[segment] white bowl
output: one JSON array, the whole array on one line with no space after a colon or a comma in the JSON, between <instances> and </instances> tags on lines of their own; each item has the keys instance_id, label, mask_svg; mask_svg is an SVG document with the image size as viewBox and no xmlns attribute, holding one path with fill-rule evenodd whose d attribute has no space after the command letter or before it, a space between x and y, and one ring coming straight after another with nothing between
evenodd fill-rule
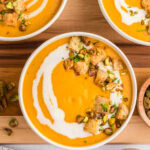
<instances>
[{"instance_id":1,"label":"white bowl","mask_svg":"<svg viewBox=\"0 0 150 150\"><path fill-rule=\"evenodd\" d=\"M0 36L0 41L19 41L28 39L33 37L39 34L49 28L58 18L64 9L65 6L67 2L67 0L63 0L61 5L59 9L53 18L45 25L41 28L34 32L23 36L15 37L4 37Z\"/></svg>"},{"instance_id":2,"label":"white bowl","mask_svg":"<svg viewBox=\"0 0 150 150\"><path fill-rule=\"evenodd\" d=\"M139 44L147 46L150 46L150 42L146 42L141 40L139 40L131 36L124 32L114 23L113 22L107 13L104 7L102 0L98 0L99 5L102 13L105 18L112 28L122 36L128 40L133 42Z\"/></svg>"},{"instance_id":3,"label":"white bowl","mask_svg":"<svg viewBox=\"0 0 150 150\"><path fill-rule=\"evenodd\" d=\"M20 80L19 83L19 100L21 109L26 120L35 133L41 137L43 139L49 143L50 143L61 148L72 150L82 150L93 149L103 145L109 142L113 139L120 134L120 133L127 125L133 113L135 107L137 94L137 85L135 75L131 65L129 61L122 51L116 46L108 40L98 35L93 34L89 33L81 32L70 32L72 33L68 33L62 34L51 39L45 42L38 48L37 48L29 58L26 63L21 74ZM125 63L130 73L133 87L133 94L131 110L127 119L121 127L121 128L117 130L114 134L105 140L97 144L91 145L93 146L79 147L71 147L62 145L53 141L49 139L39 132L36 128L32 123L28 116L24 106L23 99L22 91L24 78L29 65L36 55L45 47L51 43L57 40L61 39L65 37L70 37L73 36L86 36L97 39L105 43L115 50L120 56Z\"/></svg>"}]
</instances>

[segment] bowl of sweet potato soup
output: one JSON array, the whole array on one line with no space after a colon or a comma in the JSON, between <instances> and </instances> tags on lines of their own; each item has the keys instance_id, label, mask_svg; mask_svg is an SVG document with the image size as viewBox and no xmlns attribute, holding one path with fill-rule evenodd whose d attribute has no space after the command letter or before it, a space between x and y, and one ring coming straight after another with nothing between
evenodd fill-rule
<instances>
[{"instance_id":1,"label":"bowl of sweet potato soup","mask_svg":"<svg viewBox=\"0 0 150 150\"><path fill-rule=\"evenodd\" d=\"M68 33L57 36L49 40L40 46L29 58L25 65L20 78L19 89L20 105L25 118L30 126L40 137L46 141L62 148L71 149L91 149L103 145L116 137L127 125L132 115L136 102L137 86L134 72L130 63L122 51L111 42L100 36L93 34L81 32L75 32L71 33Z\"/></svg>"},{"instance_id":2,"label":"bowl of sweet potato soup","mask_svg":"<svg viewBox=\"0 0 150 150\"><path fill-rule=\"evenodd\" d=\"M56 20L59 16L63 10L67 1L68 0L0 0L0 41L17 41L22 40L33 37L42 32L52 25Z\"/></svg>"},{"instance_id":3,"label":"bowl of sweet potato soup","mask_svg":"<svg viewBox=\"0 0 150 150\"><path fill-rule=\"evenodd\" d=\"M136 43L144 45L150 46L150 0L98 0L101 10L104 16L108 22L112 27L115 30L121 35L127 39Z\"/></svg>"}]
</instances>

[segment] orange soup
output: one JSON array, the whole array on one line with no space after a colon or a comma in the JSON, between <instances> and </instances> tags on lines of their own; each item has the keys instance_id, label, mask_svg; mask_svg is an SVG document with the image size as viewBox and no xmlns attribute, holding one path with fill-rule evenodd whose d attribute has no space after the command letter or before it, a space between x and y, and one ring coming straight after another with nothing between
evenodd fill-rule
<instances>
[{"instance_id":1,"label":"orange soup","mask_svg":"<svg viewBox=\"0 0 150 150\"><path fill-rule=\"evenodd\" d=\"M43 27L51 20L52 20L58 11L61 5L63 0L18 0L14 1L14 2L10 0L6 1L7 0L2 0L2 2L0 5L0 27L1 33L0 31L0 36L5 37L17 37L27 35L36 31Z\"/></svg>"},{"instance_id":2,"label":"orange soup","mask_svg":"<svg viewBox=\"0 0 150 150\"><path fill-rule=\"evenodd\" d=\"M28 116L32 123L40 133L41 133L46 137L51 140L62 145L75 147L92 145L104 140L113 134L124 122L127 118L129 113L132 101L132 85L130 75L126 66L117 53L112 48L98 40L85 37L71 37L67 38L63 38L51 43L40 51L34 58L27 69L24 79L22 93L23 91L23 102Z\"/></svg>"},{"instance_id":3,"label":"orange soup","mask_svg":"<svg viewBox=\"0 0 150 150\"><path fill-rule=\"evenodd\" d=\"M115 25L124 32L130 36L136 39L147 42L150 42L150 19L149 14L148 16L150 10L147 9L147 4L145 4L145 0L102 0L106 12Z\"/></svg>"}]
</instances>

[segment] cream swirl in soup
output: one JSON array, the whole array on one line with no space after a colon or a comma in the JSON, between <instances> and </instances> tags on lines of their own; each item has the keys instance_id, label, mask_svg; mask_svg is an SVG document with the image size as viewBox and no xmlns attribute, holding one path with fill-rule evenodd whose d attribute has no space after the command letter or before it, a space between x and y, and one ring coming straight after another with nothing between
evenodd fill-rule
<instances>
[{"instance_id":1,"label":"cream swirl in soup","mask_svg":"<svg viewBox=\"0 0 150 150\"><path fill-rule=\"evenodd\" d=\"M52 129L59 133L72 139L79 138L81 138L91 136L91 134L85 131L84 130L84 126L83 124L73 123L67 123L65 120L65 114L63 110L58 107L57 100L53 90L52 77L52 73L54 68L61 62L62 62L62 58L65 59L69 58L69 50L67 49L68 45L64 45L59 47L48 55L44 60L43 63L38 71L36 75L36 79L33 81L33 85L32 92L34 100L34 105L37 111L37 118L40 122L41 124L46 125L47 125ZM46 106L54 121L54 123L50 122L52 121L45 117L44 116L40 107L38 99L38 87L41 77L43 77L43 84L42 82L43 88L43 96L44 102ZM118 107L122 100L123 96L120 91L116 91L114 88L114 91L110 93L110 99L112 100L112 104L116 104ZM117 79L115 82L119 81L119 85L121 85L122 81L120 77L119 71L114 71L112 67L110 66L104 66L104 64L103 63L99 63L99 69L103 70L103 71L107 72L107 70L113 71ZM104 127L108 127L108 123L106 123ZM108 118L111 118L112 114L111 116L110 114ZM98 134L102 131L100 131L96 133ZM122 86L121 89L119 90L122 90Z\"/></svg>"},{"instance_id":2,"label":"cream swirl in soup","mask_svg":"<svg viewBox=\"0 0 150 150\"><path fill-rule=\"evenodd\" d=\"M23 86L23 99L26 111L30 119L36 128L46 137L60 144L72 146L85 146L94 144L104 140L108 137L115 133L117 129L121 127L121 126L128 116L131 104L132 96L132 84L130 79L130 75L126 66L116 52L111 48L98 40L86 37L76 37L76 36L58 40L50 44L44 48L38 53L30 64L25 76Z\"/></svg>"},{"instance_id":3,"label":"cream swirl in soup","mask_svg":"<svg viewBox=\"0 0 150 150\"><path fill-rule=\"evenodd\" d=\"M130 25L134 23L140 22L142 22L140 21L145 19L146 11L144 9L140 9L137 7L132 7L125 2L125 0L115 0L115 5L117 9L120 13L122 18L122 22L126 24L126 25Z\"/></svg>"},{"instance_id":4,"label":"cream swirl in soup","mask_svg":"<svg viewBox=\"0 0 150 150\"><path fill-rule=\"evenodd\" d=\"M142 43L148 45L150 41L150 5L149 1L145 0L102 0L102 4L104 7L104 11L106 11L105 13L107 14L109 18L112 22L113 23L113 27L115 27L116 31L119 31L120 28L121 32L119 32L119 33L123 32L131 37L131 40L133 40L132 38L134 38L137 40L140 40L148 43ZM125 36L124 34L125 38L128 38ZM135 41L137 42L139 41Z\"/></svg>"},{"instance_id":5,"label":"cream swirl in soup","mask_svg":"<svg viewBox=\"0 0 150 150\"><path fill-rule=\"evenodd\" d=\"M67 0L14 0L16 1L8 0L2 0L2 1L0 4L0 8L2 8L0 11L0 29L2 29L0 33L0 36L5 37L15 37L27 35L36 31L43 27L51 21L60 10L60 7L64 4L65 4Z\"/></svg>"},{"instance_id":6,"label":"cream swirl in soup","mask_svg":"<svg viewBox=\"0 0 150 150\"><path fill-rule=\"evenodd\" d=\"M34 17L43 11L43 10L46 6L48 2L48 0L43 0L42 4L35 10L27 15L27 18L30 18ZM38 0L34 0L32 1L29 3L28 3L27 7L29 10L31 6L32 8L35 4L36 6L36 4L38 1Z\"/></svg>"}]
</instances>

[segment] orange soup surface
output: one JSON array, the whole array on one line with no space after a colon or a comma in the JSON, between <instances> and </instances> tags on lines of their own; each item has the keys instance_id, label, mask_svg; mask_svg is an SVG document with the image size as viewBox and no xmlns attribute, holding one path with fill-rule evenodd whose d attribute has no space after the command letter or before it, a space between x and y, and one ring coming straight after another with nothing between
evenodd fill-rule
<instances>
[{"instance_id":1,"label":"orange soup surface","mask_svg":"<svg viewBox=\"0 0 150 150\"><path fill-rule=\"evenodd\" d=\"M64 120L68 123L74 123L75 119L78 114L84 115L86 110L93 107L93 102L96 95L100 95L108 98L110 97L110 93L103 90L93 83L93 78L89 77L87 74L78 76L71 70L66 71L64 68L63 61L64 58L62 58L62 61L56 65L52 72L51 76L52 84L52 88L57 100L58 107L64 112L65 116ZM37 117L37 110L35 109L33 95L32 91L34 81L37 76L37 73L45 59L49 54L53 52L59 47L69 42L70 38L63 38L52 43L47 46L40 51L34 58L30 64L26 72L24 79L22 93L23 91L23 102L28 116L30 120L39 132L49 139L55 142L63 145L76 147L81 146L85 146L92 145L104 140L109 137L102 132L99 134L86 137L82 138L70 138L61 134L56 132L47 125L41 124ZM37 94L39 105L44 116L53 123L55 123L44 101L43 95L42 90L43 92L43 81L44 75L42 75L39 82L38 87ZM124 85L123 92L124 96L128 97L128 102L122 102L127 104L129 110L132 102L132 88L131 79L129 73L120 77ZM120 59L120 57L113 49L106 45L102 43L105 47L105 51L107 55L113 57L111 58L116 58ZM93 41L98 41L94 39L90 39ZM51 100L50 101L51 104Z\"/></svg>"},{"instance_id":2,"label":"orange soup surface","mask_svg":"<svg viewBox=\"0 0 150 150\"><path fill-rule=\"evenodd\" d=\"M115 0L102 0L104 7L106 11L106 12L114 24L121 30L130 36L136 39L147 42L150 42L150 35L147 31L147 21L150 19L146 19L145 16L146 15L143 15L144 17L140 19L139 20L138 22L134 21L130 24L127 24L128 20L137 20L133 18L135 17L139 18L138 16L142 9L143 10L144 10L141 5L141 1L143 0L123 0L126 4L127 6L128 4L127 9L123 6L121 6L121 9L125 12L129 14L128 19L126 16L126 20L124 23L122 20L122 16L120 12L116 7L115 2ZM135 10L134 7L138 8L138 10ZM119 4L119 1L118 2ZM150 22L149 23L150 25Z\"/></svg>"}]
</instances>

